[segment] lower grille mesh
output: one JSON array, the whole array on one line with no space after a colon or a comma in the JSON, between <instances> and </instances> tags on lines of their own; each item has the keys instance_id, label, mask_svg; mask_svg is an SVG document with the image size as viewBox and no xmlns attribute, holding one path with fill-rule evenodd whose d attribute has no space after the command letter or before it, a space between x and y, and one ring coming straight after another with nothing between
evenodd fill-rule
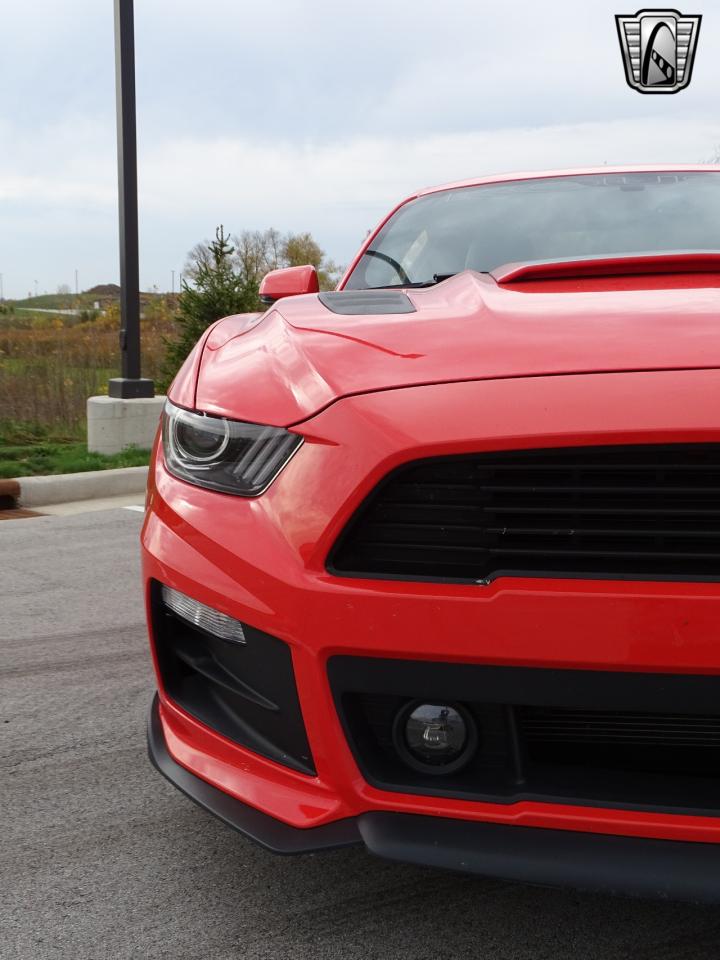
<instances>
[{"instance_id":1,"label":"lower grille mesh","mask_svg":"<svg viewBox=\"0 0 720 960\"><path fill-rule=\"evenodd\" d=\"M720 444L675 444L526 450L444 457L410 463L398 469L379 485L356 514L330 556L329 569L335 574L368 577L484 581L500 575L537 575L706 580L720 578Z\"/></svg>"},{"instance_id":2,"label":"lower grille mesh","mask_svg":"<svg viewBox=\"0 0 720 960\"><path fill-rule=\"evenodd\" d=\"M720 716L702 716L594 711L573 711L526 707L521 709L521 729L527 743L582 744L653 746L657 745L720 748Z\"/></svg>"}]
</instances>

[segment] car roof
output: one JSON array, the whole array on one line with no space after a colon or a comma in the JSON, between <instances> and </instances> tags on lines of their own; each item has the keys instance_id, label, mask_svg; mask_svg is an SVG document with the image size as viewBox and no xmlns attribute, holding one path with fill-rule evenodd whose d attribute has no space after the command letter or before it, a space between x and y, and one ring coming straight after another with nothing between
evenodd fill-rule
<instances>
[{"instance_id":1,"label":"car roof","mask_svg":"<svg viewBox=\"0 0 720 960\"><path fill-rule=\"evenodd\" d=\"M612 174L637 173L663 173L672 172L676 173L695 172L720 172L720 164L671 164L602 166L528 172L515 172L496 174L432 186L419 190L408 199L446 190L497 183L544 178Z\"/></svg>"}]
</instances>

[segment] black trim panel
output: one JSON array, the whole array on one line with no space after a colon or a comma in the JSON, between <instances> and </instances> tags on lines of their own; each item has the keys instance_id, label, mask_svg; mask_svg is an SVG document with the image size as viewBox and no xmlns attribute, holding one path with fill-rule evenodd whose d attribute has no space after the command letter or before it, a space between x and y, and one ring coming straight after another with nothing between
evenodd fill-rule
<instances>
[{"instance_id":1,"label":"black trim panel","mask_svg":"<svg viewBox=\"0 0 720 960\"><path fill-rule=\"evenodd\" d=\"M502 825L400 814L374 812L359 817L360 832L368 849L379 856L404 862L520 882L556 886L568 886L589 891L713 903L720 901L720 844L683 842Z\"/></svg>"},{"instance_id":2,"label":"black trim panel","mask_svg":"<svg viewBox=\"0 0 720 960\"><path fill-rule=\"evenodd\" d=\"M612 695L612 708L619 709L667 710L668 704L690 714L714 713L720 704L720 676L707 674L682 674L552 668L512 667L470 663L335 655L328 660L328 673L335 693L348 690L407 695L408 682L412 682L414 698L476 699L496 703L516 702L528 705L584 706L589 709L608 708L608 690Z\"/></svg>"},{"instance_id":3,"label":"black trim panel","mask_svg":"<svg viewBox=\"0 0 720 960\"><path fill-rule=\"evenodd\" d=\"M225 640L199 627L174 613L163 601L161 583L153 580L151 591L152 627L163 684L169 698L201 722L237 743L276 762L310 775L316 774L299 703L290 647L284 642L246 623L242 624L244 644Z\"/></svg>"}]
</instances>

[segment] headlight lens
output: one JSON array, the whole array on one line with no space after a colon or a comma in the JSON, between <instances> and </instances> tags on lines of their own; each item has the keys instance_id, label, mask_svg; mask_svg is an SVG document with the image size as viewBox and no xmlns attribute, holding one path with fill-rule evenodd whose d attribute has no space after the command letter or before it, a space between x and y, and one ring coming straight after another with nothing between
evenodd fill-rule
<instances>
[{"instance_id":1,"label":"headlight lens","mask_svg":"<svg viewBox=\"0 0 720 960\"><path fill-rule=\"evenodd\" d=\"M165 462L168 469L176 477L206 488L247 497L256 496L266 489L302 443L302 437L281 428L241 422L192 412L175 406L167 401L163 415L162 437Z\"/></svg>"}]
</instances>

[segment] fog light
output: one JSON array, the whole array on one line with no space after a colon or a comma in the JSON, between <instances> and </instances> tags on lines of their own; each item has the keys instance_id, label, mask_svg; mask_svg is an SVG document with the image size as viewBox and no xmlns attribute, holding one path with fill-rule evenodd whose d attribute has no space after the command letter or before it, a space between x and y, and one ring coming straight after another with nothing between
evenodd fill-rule
<instances>
[{"instance_id":1,"label":"fog light","mask_svg":"<svg viewBox=\"0 0 720 960\"><path fill-rule=\"evenodd\" d=\"M206 605L170 587L162 585L162 598L166 606L180 618L209 633L222 639L243 644L247 642L244 633L243 626L241 622Z\"/></svg>"},{"instance_id":2,"label":"fog light","mask_svg":"<svg viewBox=\"0 0 720 960\"><path fill-rule=\"evenodd\" d=\"M478 740L477 727L470 713L459 704L437 703L414 701L405 706L397 715L394 726L394 740L396 748L406 764L425 773L446 774L459 770L469 761L476 749Z\"/></svg>"}]
</instances>

